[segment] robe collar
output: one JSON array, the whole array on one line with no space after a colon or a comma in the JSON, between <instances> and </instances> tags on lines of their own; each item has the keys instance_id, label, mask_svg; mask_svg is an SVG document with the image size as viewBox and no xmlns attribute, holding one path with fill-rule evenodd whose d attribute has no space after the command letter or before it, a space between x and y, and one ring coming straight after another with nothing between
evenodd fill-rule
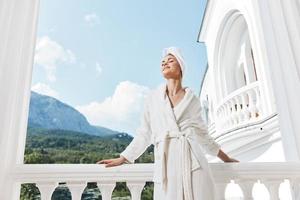
<instances>
[{"instance_id":1,"label":"robe collar","mask_svg":"<svg viewBox=\"0 0 300 200\"><path fill-rule=\"evenodd\" d=\"M185 87L185 92L186 90L185 96L181 100L177 106L179 106L179 104L182 104L180 109L178 111L177 109L177 114L175 118L173 107L172 109L172 107L169 99L166 92L167 88L167 84L165 83L159 86L159 94L161 101L164 105L163 106L168 116L175 121L173 122L175 122L180 119L180 118L190 104L194 96L194 95L190 88L189 87ZM176 107L175 108L176 110Z\"/></svg>"}]
</instances>

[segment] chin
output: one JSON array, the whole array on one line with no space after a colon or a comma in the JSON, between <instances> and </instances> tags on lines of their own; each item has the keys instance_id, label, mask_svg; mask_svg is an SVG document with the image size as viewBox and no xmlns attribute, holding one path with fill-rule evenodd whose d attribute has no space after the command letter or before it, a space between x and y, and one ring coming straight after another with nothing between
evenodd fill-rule
<instances>
[{"instance_id":1,"label":"chin","mask_svg":"<svg viewBox=\"0 0 300 200\"><path fill-rule=\"evenodd\" d=\"M162 72L162 76L166 79L169 79L170 77L169 73L165 72Z\"/></svg>"}]
</instances>

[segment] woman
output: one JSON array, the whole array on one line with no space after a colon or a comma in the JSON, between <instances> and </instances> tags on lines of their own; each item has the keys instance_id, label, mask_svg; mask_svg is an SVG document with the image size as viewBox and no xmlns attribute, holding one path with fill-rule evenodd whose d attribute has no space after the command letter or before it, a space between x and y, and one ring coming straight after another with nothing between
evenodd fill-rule
<instances>
[{"instance_id":1,"label":"woman","mask_svg":"<svg viewBox=\"0 0 300 200\"><path fill-rule=\"evenodd\" d=\"M201 117L201 112L200 101L188 87L182 88L182 80L185 70L185 64L179 49L175 47L171 47L164 50L161 68L162 74L166 80L166 84L161 86L150 94L146 100L143 115L140 126L137 130L136 135L133 140L121 154L119 158L98 161L97 164L106 164L106 167L117 166L126 163L132 163L146 150L149 145L154 144L154 153L155 157L154 172L154 200L214 200L214 187L210 170L206 159L203 153L203 150L212 155L217 156L225 162L239 162L230 157L221 150L219 145L208 135L207 128Z\"/></svg>"}]
</instances>

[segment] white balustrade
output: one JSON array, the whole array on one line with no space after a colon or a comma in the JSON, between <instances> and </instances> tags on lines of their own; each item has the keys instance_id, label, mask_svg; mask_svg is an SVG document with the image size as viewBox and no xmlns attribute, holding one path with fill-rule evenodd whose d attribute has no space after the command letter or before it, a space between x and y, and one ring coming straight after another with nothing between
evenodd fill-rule
<instances>
[{"instance_id":1,"label":"white balustrade","mask_svg":"<svg viewBox=\"0 0 300 200\"><path fill-rule=\"evenodd\" d=\"M72 182L67 182L67 185L71 193L72 199L73 200L81 200L81 196L87 184L87 182L85 181L80 181L76 182L74 181Z\"/></svg>"},{"instance_id":2,"label":"white balustrade","mask_svg":"<svg viewBox=\"0 0 300 200\"><path fill-rule=\"evenodd\" d=\"M117 182L126 182L127 186L131 193L131 200L140 200L142 191L147 181L152 181L153 168L153 164L126 164L121 166L110 168L105 168L104 165L91 164L87 165L81 164L27 164L23 165L18 165L15 170L14 177L15 181L19 183L35 183L41 194L41 200L51 200L51 197L59 182L65 182L70 191L72 196L72 200L80 200L83 192L88 182L97 182L98 187L100 190L103 200L111 200L113 191Z\"/></svg>"},{"instance_id":3,"label":"white balustrade","mask_svg":"<svg viewBox=\"0 0 300 200\"><path fill-rule=\"evenodd\" d=\"M116 183L114 182L105 182L101 183L102 182L98 183L98 185L100 189L102 197L102 199L106 200L110 200L112 196L112 193L115 187Z\"/></svg>"},{"instance_id":4,"label":"white balustrade","mask_svg":"<svg viewBox=\"0 0 300 200\"><path fill-rule=\"evenodd\" d=\"M128 187L131 193L131 196L132 200L140 200L141 198L141 194L143 189L145 185L145 182L138 182L128 181L127 183L127 187Z\"/></svg>"},{"instance_id":5,"label":"white balustrade","mask_svg":"<svg viewBox=\"0 0 300 200\"><path fill-rule=\"evenodd\" d=\"M217 107L217 121L219 128L223 130L227 129L225 130L257 120L261 118L263 114L260 107L261 98L259 86L259 82L257 81L236 90L223 99L223 100Z\"/></svg>"},{"instance_id":6,"label":"white balustrade","mask_svg":"<svg viewBox=\"0 0 300 200\"><path fill-rule=\"evenodd\" d=\"M255 182L254 180L250 179L246 180L248 179L243 179L245 180L240 180L236 181L239 185L241 188L244 195L244 200L250 200L254 199L252 197L252 189Z\"/></svg>"},{"instance_id":7,"label":"white balustrade","mask_svg":"<svg viewBox=\"0 0 300 200\"><path fill-rule=\"evenodd\" d=\"M37 186L39 190L41 195L41 199L44 200L51 200L52 193L53 193L55 189L58 184L54 182L50 182L44 181L46 182L39 182L35 185Z\"/></svg>"},{"instance_id":8,"label":"white balustrade","mask_svg":"<svg viewBox=\"0 0 300 200\"><path fill-rule=\"evenodd\" d=\"M106 168L102 165L64 164L35 164L31 165L18 165L13 176L16 183L35 183L41 194L41 200L50 200L53 193L59 182L65 182L71 193L73 200L80 200L83 192L88 182L97 182L102 195L102 200L110 200L115 186L116 182L125 182L131 193L131 200L140 200L142 191L147 181L152 181L153 169L153 164L128 164L111 168ZM290 180L291 188L293 192L294 200L299 200L300 172L300 163L271 163L210 163L213 177L216 182L216 200L225 200L225 193L227 185L232 180L239 185L243 192L244 200L253 200L252 192L254 184L259 180L269 190L270 200L279 200L279 185L286 179Z\"/></svg>"},{"instance_id":9,"label":"white balustrade","mask_svg":"<svg viewBox=\"0 0 300 200\"><path fill-rule=\"evenodd\" d=\"M215 163L211 163L212 173L217 184L217 200L225 199L224 197L224 193L226 186L227 180L233 180L239 185L243 192L244 200L253 200L252 192L254 184L259 180L267 187L270 196L270 200L279 200L279 187L282 182L286 179L290 180L292 188L294 191L294 196L293 200L300 200L299 196L300 174L300 163L227 163L223 164Z\"/></svg>"},{"instance_id":10,"label":"white balustrade","mask_svg":"<svg viewBox=\"0 0 300 200\"><path fill-rule=\"evenodd\" d=\"M279 200L279 187L281 183L282 182L284 181L279 179L274 179L276 180L267 180L263 181L264 185L266 186L268 190L270 195L270 199L275 200Z\"/></svg>"},{"instance_id":11,"label":"white balustrade","mask_svg":"<svg viewBox=\"0 0 300 200\"><path fill-rule=\"evenodd\" d=\"M291 183L291 187L292 195L294 200L300 200L300 179L296 177L297 178L295 178L290 181Z\"/></svg>"}]
</instances>

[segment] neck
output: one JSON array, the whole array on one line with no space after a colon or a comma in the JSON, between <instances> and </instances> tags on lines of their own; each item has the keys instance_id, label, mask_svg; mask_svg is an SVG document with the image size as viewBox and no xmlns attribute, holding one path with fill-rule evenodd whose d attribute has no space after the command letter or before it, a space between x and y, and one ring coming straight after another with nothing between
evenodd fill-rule
<instances>
[{"instance_id":1,"label":"neck","mask_svg":"<svg viewBox=\"0 0 300 200\"><path fill-rule=\"evenodd\" d=\"M168 79L167 81L167 85L168 93L172 95L176 95L181 89L182 91L182 87L181 80L177 79Z\"/></svg>"}]
</instances>

